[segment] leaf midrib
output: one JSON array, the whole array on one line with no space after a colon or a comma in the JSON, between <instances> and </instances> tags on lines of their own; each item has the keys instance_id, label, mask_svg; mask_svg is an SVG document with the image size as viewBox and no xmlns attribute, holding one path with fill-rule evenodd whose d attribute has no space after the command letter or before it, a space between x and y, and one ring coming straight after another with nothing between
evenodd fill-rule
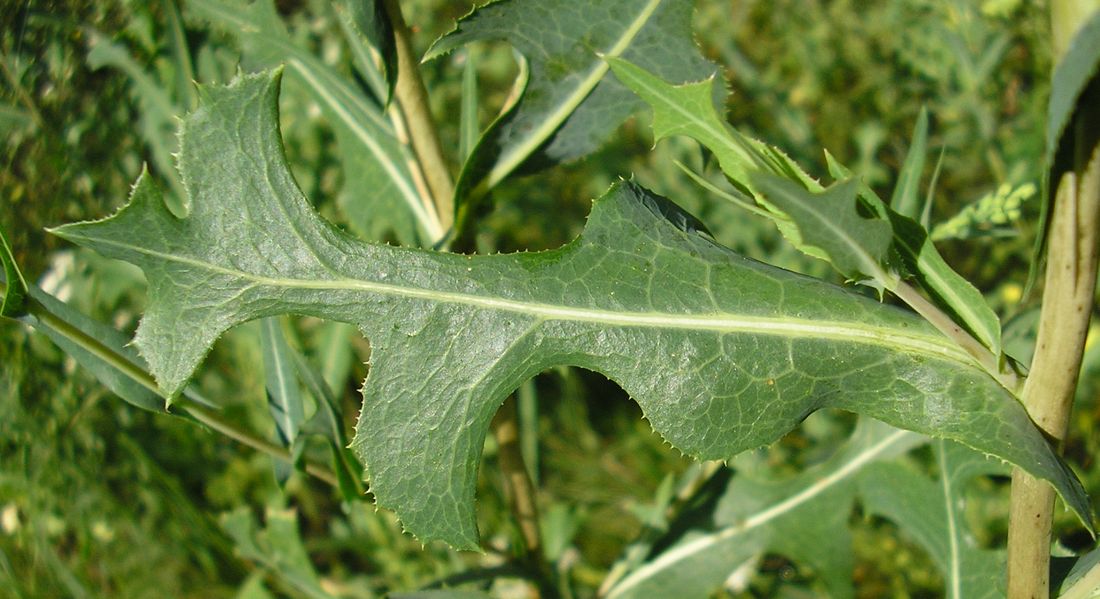
<instances>
[{"instance_id":1,"label":"leaf midrib","mask_svg":"<svg viewBox=\"0 0 1100 599\"><path fill-rule=\"evenodd\" d=\"M948 580L949 596L953 599L958 599L962 597L961 588L961 559L959 541L958 524L956 520L956 511L953 502L953 494L951 480L952 473L946 461L945 443L941 438L938 442L938 459L940 468L941 484L944 498L948 532Z\"/></svg>"},{"instance_id":2,"label":"leaf midrib","mask_svg":"<svg viewBox=\"0 0 1100 599\"><path fill-rule=\"evenodd\" d=\"M52 231L71 240L81 239L222 274L253 282L249 287L265 286L287 288L341 291L358 291L469 306L482 309L504 311L532 316L542 321L572 321L614 326L694 330L724 333L746 333L790 337L805 337L874 345L968 365L976 366L970 356L947 340L890 327L868 325L856 322L829 321L788 317L734 316L726 313L682 314L657 312L619 311L548 304L463 293L410 287L352 278L306 279L269 277L227 268L192 258L160 252L113 240L93 239L61 230Z\"/></svg>"}]
</instances>

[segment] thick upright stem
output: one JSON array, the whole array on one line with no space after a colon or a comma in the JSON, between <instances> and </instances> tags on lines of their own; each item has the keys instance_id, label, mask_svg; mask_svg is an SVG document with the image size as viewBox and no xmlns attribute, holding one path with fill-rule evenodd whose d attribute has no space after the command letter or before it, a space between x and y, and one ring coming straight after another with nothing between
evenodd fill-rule
<instances>
[{"instance_id":1,"label":"thick upright stem","mask_svg":"<svg viewBox=\"0 0 1100 599\"><path fill-rule=\"evenodd\" d=\"M1075 140L1073 170L1063 173L1057 183L1047 248L1048 261L1035 357L1023 393L1023 399L1034 421L1054 440L1060 443L1066 435L1095 293L1100 215L1100 152L1096 118L1086 110L1078 116L1068 133ZM1054 493L1050 486L1016 469L1013 473L1008 546L1008 598L1013 599L1045 599L1050 596L1049 579L1049 560ZM1080 105L1089 106L1087 92Z\"/></svg>"},{"instance_id":2,"label":"thick upright stem","mask_svg":"<svg viewBox=\"0 0 1100 599\"><path fill-rule=\"evenodd\" d=\"M431 193L434 209L442 229L446 231L453 226L454 216L453 194L454 188L437 130L430 111L428 95L419 71L419 62L416 58L411 45L411 33L403 17L398 0L384 0L384 5L392 24L398 61L398 74L394 93L405 119L405 124L413 150Z\"/></svg>"}]
</instances>

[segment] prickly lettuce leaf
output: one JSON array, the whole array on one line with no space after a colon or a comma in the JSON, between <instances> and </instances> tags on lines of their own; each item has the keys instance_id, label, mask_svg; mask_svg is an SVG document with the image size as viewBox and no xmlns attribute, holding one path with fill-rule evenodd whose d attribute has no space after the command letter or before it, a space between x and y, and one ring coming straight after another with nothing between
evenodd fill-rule
<instances>
[{"instance_id":1,"label":"prickly lettuce leaf","mask_svg":"<svg viewBox=\"0 0 1100 599\"><path fill-rule=\"evenodd\" d=\"M529 77L521 100L485 133L465 168L460 181L460 193L485 181L490 188L516 169L530 171L588 154L598 148L623 121L644 104L610 74L602 56L621 56L669 79L679 81L697 80L714 72L716 66L704 59L694 41L691 26L693 2L686 0L600 0L592 2L575 2L567 0L499 0L478 8L457 22L454 30L436 41L426 55L427 60L477 40L504 40L528 61Z\"/></svg>"},{"instance_id":2,"label":"prickly lettuce leaf","mask_svg":"<svg viewBox=\"0 0 1100 599\"><path fill-rule=\"evenodd\" d=\"M860 475L867 466L897 456L926 441L925 437L868 419L862 419L848 441L828 460L791 478L769 478L736 472L718 499L703 518L695 517L708 525L690 529L625 577L608 592L607 599L627 599L672 596L686 599L712 597L733 570L743 563L767 552L783 554L801 565L811 567L829 590L829 597L852 597L852 559L849 519Z\"/></svg>"},{"instance_id":3,"label":"prickly lettuce leaf","mask_svg":"<svg viewBox=\"0 0 1100 599\"><path fill-rule=\"evenodd\" d=\"M992 474L1005 475L1010 471L1003 463L985 457L957 444L937 439L933 444L933 451L939 471L939 480L933 480L913 469L897 464L878 463L868 468L859 479L860 497L866 511L892 520L905 533L923 547L943 574L945 583L945 596L951 599L1004 597L1006 592L1004 577L1005 551L981 549L969 529L964 509L966 488L979 476Z\"/></svg>"},{"instance_id":4,"label":"prickly lettuce leaf","mask_svg":"<svg viewBox=\"0 0 1100 599\"><path fill-rule=\"evenodd\" d=\"M681 85L674 85L623 59L608 58L614 74L650 105L654 110L653 127L656 139L679 135L691 137L714 153L722 170L732 183L746 191L759 203L773 212L777 228L799 251L824 260L833 261L829 253L805 240L801 228L755 184L759 172L787 179L813 193L822 192L824 187L781 151L760 141L749 138L727 125L716 108L714 78ZM916 278L926 290L972 334L995 354L1000 354L1000 322L978 291L944 262L923 228L915 221L887 207L870 188L865 185L858 192L862 207L871 215L888 218L894 233L894 252L879 255L883 272L891 276L895 268L904 275ZM830 160L830 168L837 179L849 179L852 175L841 165ZM879 281L889 288L890 280Z\"/></svg>"},{"instance_id":5,"label":"prickly lettuce leaf","mask_svg":"<svg viewBox=\"0 0 1100 599\"><path fill-rule=\"evenodd\" d=\"M357 324L372 344L372 361L353 447L366 466L376 500L395 510L412 533L467 549L478 546L472 499L479 459L490 420L507 395L535 373L558 364L597 370L618 383L638 402L655 430L680 450L702 458L725 458L775 440L818 408L833 407L863 413L897 426L965 442L1052 482L1073 509L1087 521L1088 503L1079 483L1054 454L1019 403L960 350L919 318L829 284L751 261L713 242L694 219L670 202L630 182L618 184L595 203L582 237L558 250L510 255L468 256L366 243L351 238L319 217L296 186L286 164L276 126L279 72L244 76L229 87L200 87L201 106L182 123L180 165L193 209L185 219L172 216L149 178L139 180L129 204L109 219L57 228L57 235L142 267L150 284L150 302L134 341L167 395L178 393L219 335L238 323L289 312Z\"/></svg>"},{"instance_id":6,"label":"prickly lettuce leaf","mask_svg":"<svg viewBox=\"0 0 1100 599\"><path fill-rule=\"evenodd\" d=\"M858 179L848 179L816 194L787 179L760 173L751 176L753 183L776 206L791 218L805 242L825 252L834 268L849 280L871 280L879 286L894 278L884 267L893 239L893 232L889 220L862 216L857 207Z\"/></svg>"}]
</instances>

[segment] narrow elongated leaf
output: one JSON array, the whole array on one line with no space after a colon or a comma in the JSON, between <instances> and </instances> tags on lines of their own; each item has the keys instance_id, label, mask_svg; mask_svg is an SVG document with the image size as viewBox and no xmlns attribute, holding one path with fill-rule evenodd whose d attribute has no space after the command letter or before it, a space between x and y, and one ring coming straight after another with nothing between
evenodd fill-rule
<instances>
[{"instance_id":1,"label":"narrow elongated leaf","mask_svg":"<svg viewBox=\"0 0 1100 599\"><path fill-rule=\"evenodd\" d=\"M282 154L277 127L277 72L241 77L232 87L200 87L201 107L183 122L180 163L191 195L192 213L182 220L166 210L152 181L141 179L129 204L109 219L56 228L60 236L143 267L150 284L150 304L134 340L166 393L177 394L220 333L244 321L290 312L356 323L372 342L371 369L353 446L366 465L377 501L396 510L411 532L468 549L477 545L472 496L480 454L492 416L508 394L533 375L554 365L573 365L601 372L619 384L637 401L656 430L679 449L702 458L724 458L774 440L818 408L834 407L867 414L892 424L969 443L1050 481L1089 525L1087 500L1078 482L1053 453L1020 404L960 350L919 318L828 284L748 260L714 243L691 217L670 202L630 183L619 184L596 202L582 237L557 251L475 257L365 243L350 238L321 219L294 184Z\"/></svg>"},{"instance_id":2,"label":"narrow elongated leaf","mask_svg":"<svg viewBox=\"0 0 1100 599\"><path fill-rule=\"evenodd\" d=\"M528 61L530 75L523 97L510 113L495 123L483 136L462 175L459 187L473 188L484 180L490 188L516 169L532 170L591 153L634 111L642 106L638 99L607 73L608 67L600 56L622 56L670 80L687 81L703 78L715 71L715 66L704 59L693 40L691 26L693 3L687 0L601 0L577 3L568 0L497 0L473 11L457 23L455 29L435 42L425 57L426 61L471 42L481 40L505 40Z\"/></svg>"},{"instance_id":3,"label":"narrow elongated leaf","mask_svg":"<svg viewBox=\"0 0 1100 599\"><path fill-rule=\"evenodd\" d=\"M639 67L620 59L608 59L617 77L651 105L654 111L653 128L656 139L677 135L692 137L715 154L724 173L736 185L750 192L759 203L777 213L775 221L780 231L795 247L809 255L828 261L831 257L819 248L805 242L798 227L757 189L750 174L756 172L771 174L799 183L812 193L820 192L825 188L806 173L792 160L780 151L759 141L748 138L727 125L714 106L714 78L682 85L673 85ZM888 216L895 235L895 247L903 262L904 274L916 277L935 299L957 318L976 338L998 355L1000 350L1000 322L978 291L945 263L921 226L914 221L891 210L867 186L860 189L860 198L871 213ZM843 166L831 161L836 179L848 179L853 175Z\"/></svg>"},{"instance_id":4,"label":"narrow elongated leaf","mask_svg":"<svg viewBox=\"0 0 1100 599\"><path fill-rule=\"evenodd\" d=\"M146 366L127 336L113 328L90 318L36 287L30 287L29 296L37 306L19 319L44 334L68 354L81 366L87 369L104 385L131 405L159 413L166 413L166 401L155 390L145 371Z\"/></svg>"},{"instance_id":5,"label":"narrow elongated leaf","mask_svg":"<svg viewBox=\"0 0 1100 599\"><path fill-rule=\"evenodd\" d=\"M327 322L320 328L317 343L317 354L318 370L327 388L338 391L340 396L349 383L354 357L353 347L351 341L353 337L357 332L353 326L338 322Z\"/></svg>"},{"instance_id":6,"label":"narrow elongated leaf","mask_svg":"<svg viewBox=\"0 0 1100 599\"><path fill-rule=\"evenodd\" d=\"M890 201L890 207L900 214L916 221L920 219L926 208L922 204L919 186L924 167L928 133L929 121L927 108L922 106L911 139L909 150L898 176Z\"/></svg>"},{"instance_id":7,"label":"narrow elongated leaf","mask_svg":"<svg viewBox=\"0 0 1100 599\"><path fill-rule=\"evenodd\" d=\"M714 528L688 534L627 576L608 593L608 599L626 599L656 597L703 598L712 596L731 572L742 563L763 552L780 553L815 569L836 598L850 597L852 564L848 522L860 472L870 464L901 454L926 440L919 435L863 418L849 441L829 460L786 480L758 480L742 474L735 475L716 505L711 516Z\"/></svg>"},{"instance_id":8,"label":"narrow elongated leaf","mask_svg":"<svg viewBox=\"0 0 1100 599\"><path fill-rule=\"evenodd\" d=\"M408 165L413 161L407 148L398 141L392 125L378 106L341 76L290 37L271 0L258 0L247 4L240 0L191 0L188 4L189 9L220 25L240 39L250 63L263 69L285 64L287 69L308 91L327 117L337 138L343 157L344 186L337 201L354 231L370 239L381 239L391 230L401 242L414 243L418 238L418 230L423 242L430 243L444 236L438 222L416 190ZM370 197L360 194L365 189L371 189Z\"/></svg>"},{"instance_id":9,"label":"narrow elongated leaf","mask_svg":"<svg viewBox=\"0 0 1100 599\"><path fill-rule=\"evenodd\" d=\"M0 298L0 317L14 317L22 313L25 298L28 291L28 286L15 260L8 242L2 229L0 229L0 266L2 266L4 288Z\"/></svg>"},{"instance_id":10,"label":"narrow elongated leaf","mask_svg":"<svg viewBox=\"0 0 1100 599\"><path fill-rule=\"evenodd\" d=\"M1069 125L1079 110L1096 111L1096 96L1100 91L1094 91L1092 102L1081 102L1089 87L1100 88L1100 10L1094 10L1088 20L1077 31L1054 71L1046 125L1046 166L1048 170L1045 177L1037 236L1035 242L1029 275L1028 288L1032 286L1037 279L1048 233L1050 208L1055 196L1049 185L1057 185L1063 173L1072 168L1073 140L1078 136L1071 131Z\"/></svg>"},{"instance_id":11,"label":"narrow elongated leaf","mask_svg":"<svg viewBox=\"0 0 1100 599\"><path fill-rule=\"evenodd\" d=\"M265 376L265 383L270 411L276 424L276 431L280 441L284 447L291 447L296 440L304 418L303 402L296 369L290 348L277 318L271 317L261 320L261 345Z\"/></svg>"},{"instance_id":12,"label":"narrow elongated leaf","mask_svg":"<svg viewBox=\"0 0 1100 599\"><path fill-rule=\"evenodd\" d=\"M303 431L310 434L317 434L327 439L333 458L333 470L336 474L338 487L345 501L355 501L362 498L362 486L359 482L359 473L361 469L347 453L348 442L343 428L343 422L338 402L322 377L306 360L299 352L292 350L291 354L299 376L309 392L317 402L318 408L313 417L303 425Z\"/></svg>"},{"instance_id":13,"label":"narrow elongated leaf","mask_svg":"<svg viewBox=\"0 0 1100 599\"><path fill-rule=\"evenodd\" d=\"M265 387L269 410L275 425L276 438L280 445L290 451L292 458L290 462L278 460L273 463L275 476L280 485L285 485L289 479L304 446L299 441L299 432L305 419L302 394L299 384L297 368L294 363L291 349L282 330L277 317L268 317L260 321L260 334L261 352L265 377Z\"/></svg>"},{"instance_id":14,"label":"narrow elongated leaf","mask_svg":"<svg viewBox=\"0 0 1100 599\"><path fill-rule=\"evenodd\" d=\"M939 480L934 481L912 469L893 464L875 464L862 473L859 480L860 496L866 511L889 518L925 549L944 575L945 583L945 597L952 599L988 598L993 599L1005 596L1004 565L1005 551L984 550L978 547L967 527L964 509L966 487L978 476L990 474L1007 474L1009 470L1003 463L983 457L971 450L951 442L935 440L932 447L940 472Z\"/></svg>"},{"instance_id":15,"label":"narrow elongated leaf","mask_svg":"<svg viewBox=\"0 0 1100 599\"><path fill-rule=\"evenodd\" d=\"M194 89L194 83L197 79L191 57L191 50L184 29L178 0L162 0L162 6L167 19L167 27L176 82L175 89L177 102L188 110L192 109L195 100Z\"/></svg>"},{"instance_id":16,"label":"narrow elongated leaf","mask_svg":"<svg viewBox=\"0 0 1100 599\"><path fill-rule=\"evenodd\" d=\"M392 96L397 77L398 68L397 53L393 29L383 1L377 0L343 0L340 4L347 10L355 27L379 55L386 92L383 98L383 104L388 104Z\"/></svg>"},{"instance_id":17,"label":"narrow elongated leaf","mask_svg":"<svg viewBox=\"0 0 1100 599\"><path fill-rule=\"evenodd\" d=\"M1080 108L1096 110L1095 106L1087 107L1079 107L1078 101L1100 70L1100 10L1095 10L1088 21L1079 28L1065 54L1059 62L1053 74L1051 96L1048 109L1046 136L1047 165L1053 165L1057 153L1062 145L1063 138L1068 134L1066 130L1075 112Z\"/></svg>"},{"instance_id":18,"label":"narrow elongated leaf","mask_svg":"<svg viewBox=\"0 0 1100 599\"><path fill-rule=\"evenodd\" d=\"M184 204L186 197L172 155L176 151L175 124L184 111L166 90L165 86L137 62L126 47L112 41L101 33L93 31L91 35L91 48L88 54L88 63L95 69L110 67L125 73L131 81L132 92L140 104L140 133L151 154L156 173L171 184L172 193L168 198L170 207L179 215L185 215L188 207ZM174 8L168 7L170 13Z\"/></svg>"},{"instance_id":19,"label":"narrow elongated leaf","mask_svg":"<svg viewBox=\"0 0 1100 599\"><path fill-rule=\"evenodd\" d=\"M480 131L478 116L478 85L476 69L476 61L472 52L466 52L464 58L459 129L459 138L460 142L459 153L460 161L465 162L476 146Z\"/></svg>"}]
</instances>

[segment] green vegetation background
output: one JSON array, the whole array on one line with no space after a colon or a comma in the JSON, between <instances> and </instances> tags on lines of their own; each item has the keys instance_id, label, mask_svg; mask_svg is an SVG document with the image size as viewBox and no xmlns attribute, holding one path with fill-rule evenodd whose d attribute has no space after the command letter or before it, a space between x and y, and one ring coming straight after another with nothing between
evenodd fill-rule
<instances>
[{"instance_id":1,"label":"green vegetation background","mask_svg":"<svg viewBox=\"0 0 1100 599\"><path fill-rule=\"evenodd\" d=\"M344 504L326 487L297 474L281 489L268 459L188 422L134 410L107 391L44 338L8 320L0 325L0 597L264 597L266 592L301 596L255 559L244 559L223 513L252 517L293 505L301 541L330 595L352 597L412 589L457 572L499 565L516 537L507 520L491 447L483 466L479 509L490 552L468 556L403 537L393 518L364 504ZM728 115L739 127L786 150L812 172L823 173L825 147L888 195L920 108L927 105L934 120L930 147L943 150L943 170L935 189L934 223L1000 188L1039 183L1049 68L1044 2L1022 0L740 1L698 0L697 39L708 56L724 65L732 91ZM88 54L95 43L118 43L156 84L173 89L169 2L63 0L50 2L0 1L0 219L26 272L47 289L94 317L132 331L144 302L141 273L63 244L42 227L106 215L122 204L143 163L153 161L142 119L151 108L132 78L118 68L95 68ZM561 369L543 374L523 391L538 407L537 472L547 531L581 596L590 596L616 557L643 525L646 507L667 475L683 471L690 463L661 442L615 386L589 373ZM696 148L672 141L653 149L643 115L599 152L578 162L505 183L480 225L479 244L485 251L557 247L579 232L590 201L616 179L632 175L697 213L724 243L758 259L829 278L828 270L799 256L766 226L710 198L672 166L673 158L699 167L704 159ZM1033 325L1032 301L1022 298L1038 204L1032 196L1019 223L941 245L950 262L974 281L1009 324L1006 338L1026 343ZM884 522L853 514L860 596L937 596L939 579L929 560ZM246 325L221 341L199 375L200 388L243 425L270 435L256 330ZM333 202L342 180L332 134L304 94L288 85L283 98L283 129L295 175L323 213L339 222ZM763 464L791 471L824 458L851 427L844 415L822 415L760 455ZM282 0L276 3L294 36L346 71L348 59L326 1ZM1095 497L1100 491L1096 430L1100 416L1091 350L1067 451ZM199 80L225 82L235 73L240 53L232 38L190 15L182 3L183 28ZM423 66L447 147L456 147L462 53ZM506 97L516 68L507 47L475 47L482 90L481 125L487 124ZM470 2L402 1L420 51L470 8ZM771 596L814 589L812 576L779 557L768 557L748 594ZM992 481L976 495L976 520L988 545L1004 541L1004 482ZM354 416L369 347L351 335L355 359L340 391L347 413ZM305 321L299 331L309 355L324 362L319 323ZM1070 547L1085 541L1072 535L1062 539Z\"/></svg>"}]
</instances>

